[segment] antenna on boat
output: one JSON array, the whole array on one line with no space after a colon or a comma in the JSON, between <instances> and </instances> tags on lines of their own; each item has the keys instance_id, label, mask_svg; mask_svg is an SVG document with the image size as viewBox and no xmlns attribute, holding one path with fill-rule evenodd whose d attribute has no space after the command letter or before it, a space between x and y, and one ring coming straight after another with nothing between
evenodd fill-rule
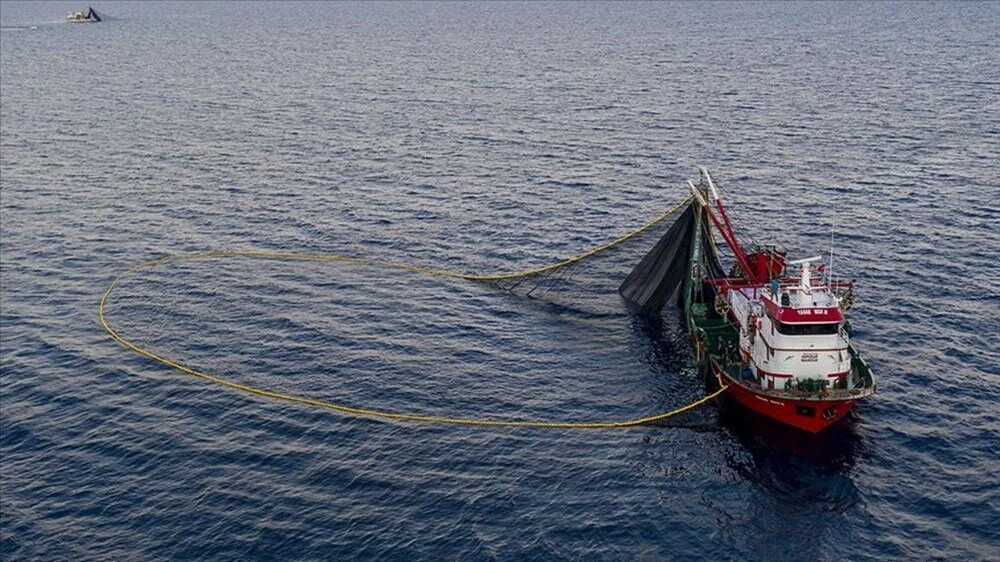
<instances>
[{"instance_id":1,"label":"antenna on boat","mask_svg":"<svg viewBox=\"0 0 1000 562\"><path fill-rule=\"evenodd\" d=\"M835 225L833 225L831 229L831 233L830 254L829 262L827 268L827 272L828 280L831 286L834 282L833 274L834 252L834 241Z\"/></svg>"}]
</instances>

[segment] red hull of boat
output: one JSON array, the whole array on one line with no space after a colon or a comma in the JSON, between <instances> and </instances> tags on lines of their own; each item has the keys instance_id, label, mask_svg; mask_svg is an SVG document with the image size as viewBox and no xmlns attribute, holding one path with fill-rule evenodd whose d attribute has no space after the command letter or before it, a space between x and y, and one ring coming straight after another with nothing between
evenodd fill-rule
<instances>
[{"instance_id":1,"label":"red hull of boat","mask_svg":"<svg viewBox=\"0 0 1000 562\"><path fill-rule=\"evenodd\" d=\"M782 399L757 394L730 379L727 393L744 406L758 413L788 425L813 433L817 433L839 421L853 408L855 400L833 400L825 401Z\"/></svg>"}]
</instances>

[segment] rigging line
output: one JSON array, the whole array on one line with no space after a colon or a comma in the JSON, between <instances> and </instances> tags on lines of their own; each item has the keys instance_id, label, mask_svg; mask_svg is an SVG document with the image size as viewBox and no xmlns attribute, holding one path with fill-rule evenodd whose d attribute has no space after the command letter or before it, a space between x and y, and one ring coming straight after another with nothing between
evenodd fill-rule
<instances>
[{"instance_id":1,"label":"rigging line","mask_svg":"<svg viewBox=\"0 0 1000 562\"><path fill-rule=\"evenodd\" d=\"M562 261L550 265L518 272L503 273L482 275L456 273L440 270L436 271L419 269L418 270L427 273L435 273L441 275L476 281L493 281L541 273L575 263L614 247L646 231L664 220L687 204L693 199L693 195L688 195L679 203L651 221L635 230L605 244Z\"/></svg>"}]
</instances>

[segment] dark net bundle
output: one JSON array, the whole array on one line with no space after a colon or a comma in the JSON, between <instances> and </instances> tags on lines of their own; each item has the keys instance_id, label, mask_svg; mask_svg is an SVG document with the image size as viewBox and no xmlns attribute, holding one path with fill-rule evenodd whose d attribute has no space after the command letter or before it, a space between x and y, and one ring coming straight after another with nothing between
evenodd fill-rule
<instances>
[{"instance_id":1,"label":"dark net bundle","mask_svg":"<svg viewBox=\"0 0 1000 562\"><path fill-rule=\"evenodd\" d=\"M707 220L699 222L701 230L699 258L695 264L691 264L694 233L699 224L696 220L697 204L691 203L669 229L635 267L619 288L619 292L633 310L652 314L671 304L682 307L684 303L684 285L689 276L694 280L706 277L716 278L724 276L724 270ZM696 285L695 290L704 290Z\"/></svg>"},{"instance_id":2,"label":"dark net bundle","mask_svg":"<svg viewBox=\"0 0 1000 562\"><path fill-rule=\"evenodd\" d=\"M536 299L568 309L585 313L605 315L622 314L632 310L655 312L678 295L686 274L690 242L690 232L694 214L689 205L683 205L623 240L607 245L588 255L556 266L492 281L497 286L516 295Z\"/></svg>"}]
</instances>

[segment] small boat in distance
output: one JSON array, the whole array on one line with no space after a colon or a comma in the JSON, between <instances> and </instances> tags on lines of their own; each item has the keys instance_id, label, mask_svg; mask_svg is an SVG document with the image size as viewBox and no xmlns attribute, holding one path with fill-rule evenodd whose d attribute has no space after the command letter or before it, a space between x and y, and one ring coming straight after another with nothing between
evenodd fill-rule
<instances>
[{"instance_id":1,"label":"small boat in distance","mask_svg":"<svg viewBox=\"0 0 1000 562\"><path fill-rule=\"evenodd\" d=\"M88 7L87 12L79 11L72 11L67 14L67 21L71 23L94 23L102 21L102 19L92 7Z\"/></svg>"},{"instance_id":2,"label":"small boat in distance","mask_svg":"<svg viewBox=\"0 0 1000 562\"><path fill-rule=\"evenodd\" d=\"M754 245L745 250L737 236L709 171L703 167L699 184L688 182L694 197L689 265L684 300L687 321L696 356L707 375L727 385L727 393L745 407L786 424L815 434L843 418L859 400L876 392L875 376L850 342L851 329L846 314L852 303L852 283L834 281L829 267L816 267L819 256L786 262L786 251L778 245ZM712 226L728 245L736 263L729 275L724 275L713 236ZM798 267L798 271L786 273L786 265Z\"/></svg>"}]
</instances>

